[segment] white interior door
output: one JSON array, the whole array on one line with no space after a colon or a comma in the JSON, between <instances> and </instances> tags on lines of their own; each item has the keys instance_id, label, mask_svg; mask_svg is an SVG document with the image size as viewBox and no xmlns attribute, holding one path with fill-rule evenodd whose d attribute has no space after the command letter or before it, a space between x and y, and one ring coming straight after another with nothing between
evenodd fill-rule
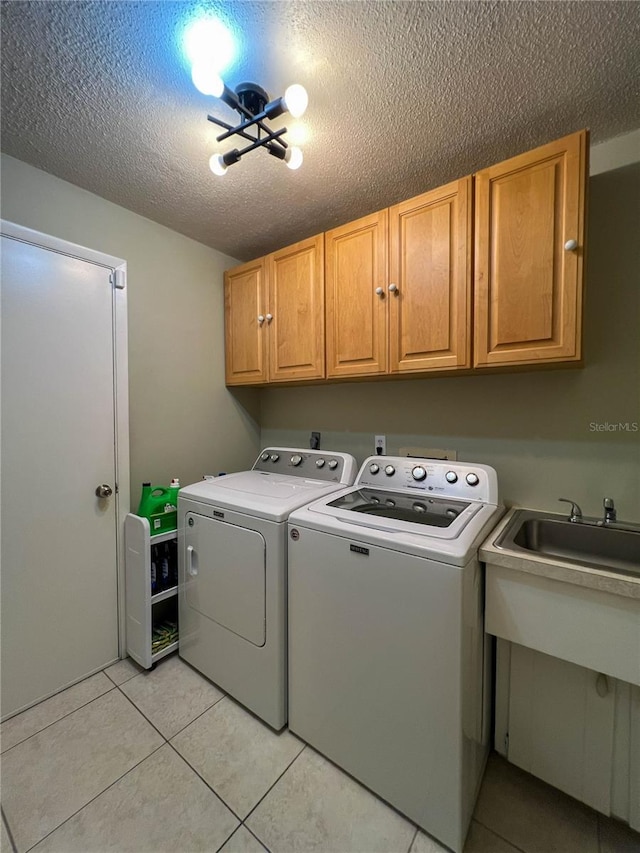
<instances>
[{"instance_id":1,"label":"white interior door","mask_svg":"<svg viewBox=\"0 0 640 853\"><path fill-rule=\"evenodd\" d=\"M114 387L114 294L108 267L10 237L2 236L2 634L2 718L8 716L61 689L117 659L119 653L116 476L116 409ZM95 489L103 483L114 491L112 497L98 498Z\"/></svg>"}]
</instances>

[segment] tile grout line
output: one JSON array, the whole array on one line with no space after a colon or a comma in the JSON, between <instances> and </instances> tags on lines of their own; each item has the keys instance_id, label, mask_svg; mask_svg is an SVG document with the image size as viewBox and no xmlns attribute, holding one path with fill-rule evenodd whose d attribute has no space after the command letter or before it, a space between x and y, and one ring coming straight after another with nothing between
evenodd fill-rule
<instances>
[{"instance_id":1,"label":"tile grout line","mask_svg":"<svg viewBox=\"0 0 640 853\"><path fill-rule=\"evenodd\" d=\"M158 733L165 743L169 743L167 739L152 721L142 712L128 695L118 687L117 688L122 696L126 699L136 712L138 712L149 725Z\"/></svg>"},{"instance_id":2,"label":"tile grout line","mask_svg":"<svg viewBox=\"0 0 640 853\"><path fill-rule=\"evenodd\" d=\"M244 824L248 820L265 798L285 774L299 758L308 746L304 741L300 741L303 743L303 747L271 785L245 817L242 823ZM262 842L256 834L256 838ZM246 828L251 831L249 827Z\"/></svg>"},{"instance_id":3,"label":"tile grout line","mask_svg":"<svg viewBox=\"0 0 640 853\"><path fill-rule=\"evenodd\" d=\"M411 853L413 847L417 837L418 833L421 829L416 825L414 834L410 843L407 853Z\"/></svg>"},{"instance_id":4,"label":"tile grout line","mask_svg":"<svg viewBox=\"0 0 640 853\"><path fill-rule=\"evenodd\" d=\"M239 826L243 823L242 819L235 811L197 770L176 748L169 740L167 744L175 753L196 775L216 797L233 815L240 822ZM224 842L228 841L231 836L237 831L238 827L236 827L228 838Z\"/></svg>"},{"instance_id":5,"label":"tile grout line","mask_svg":"<svg viewBox=\"0 0 640 853\"><path fill-rule=\"evenodd\" d=\"M176 737L187 729L191 725L199 719L205 714L217 705L222 699L229 698L227 694L223 693L221 697L215 700L212 705L209 706L195 717L188 723L172 735L167 740L171 740Z\"/></svg>"},{"instance_id":6,"label":"tile grout line","mask_svg":"<svg viewBox=\"0 0 640 853\"><path fill-rule=\"evenodd\" d=\"M265 842L260 839L254 831L252 831L243 821L242 825L258 842L268 852L266 853L271 853L271 850L267 846Z\"/></svg>"},{"instance_id":7,"label":"tile grout line","mask_svg":"<svg viewBox=\"0 0 640 853\"><path fill-rule=\"evenodd\" d=\"M0 806L1 818L4 824L11 846L13 853L17 853L17 845L14 838L10 828L8 820L4 811L4 808Z\"/></svg>"},{"instance_id":8,"label":"tile grout line","mask_svg":"<svg viewBox=\"0 0 640 853\"><path fill-rule=\"evenodd\" d=\"M153 755L166 744L162 743L139 761L123 773L105 788L84 804L71 815L64 820L53 829L24 851L24 853L28 853L44 840L54 833L64 825L76 816L125 777L129 773Z\"/></svg>"},{"instance_id":9,"label":"tile grout line","mask_svg":"<svg viewBox=\"0 0 640 853\"><path fill-rule=\"evenodd\" d=\"M80 710L81 710L116 689L116 685L112 685L109 689L98 695L53 721L37 731L3 751L0 755L4 756L17 747L22 745L32 738L38 735ZM38 707L38 704L31 707L34 708ZM42 700L44 702L49 700Z\"/></svg>"},{"instance_id":10,"label":"tile grout line","mask_svg":"<svg viewBox=\"0 0 640 853\"><path fill-rule=\"evenodd\" d=\"M504 841L520 853L529 853L525 849L520 847L488 825L484 823L477 818L472 815L472 822L474 821L480 825L485 829L489 831L497 837Z\"/></svg>"}]
</instances>

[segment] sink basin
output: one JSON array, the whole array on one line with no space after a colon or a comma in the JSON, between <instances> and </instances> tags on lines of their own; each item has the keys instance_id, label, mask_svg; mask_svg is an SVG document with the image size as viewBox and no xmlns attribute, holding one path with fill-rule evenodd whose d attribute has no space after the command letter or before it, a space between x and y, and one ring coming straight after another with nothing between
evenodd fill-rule
<instances>
[{"instance_id":1,"label":"sink basin","mask_svg":"<svg viewBox=\"0 0 640 853\"><path fill-rule=\"evenodd\" d=\"M585 566L640 576L640 530L630 530L619 527L599 526L587 523L573 523L558 515L526 510L516 511L510 523L495 543L498 548L543 556Z\"/></svg>"}]
</instances>

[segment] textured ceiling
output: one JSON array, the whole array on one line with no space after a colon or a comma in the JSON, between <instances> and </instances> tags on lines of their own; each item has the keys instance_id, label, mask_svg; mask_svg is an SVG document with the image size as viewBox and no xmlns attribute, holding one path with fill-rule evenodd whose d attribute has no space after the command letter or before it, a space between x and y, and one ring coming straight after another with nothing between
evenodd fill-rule
<instances>
[{"instance_id":1,"label":"textured ceiling","mask_svg":"<svg viewBox=\"0 0 640 853\"><path fill-rule=\"evenodd\" d=\"M575 130L588 126L596 142L640 127L640 3L634 2L255 2L216 3L168 2L15 2L2 2L2 147L3 151L237 258L248 259L363 215ZM218 11L233 29L240 45L239 58L224 80L232 87L245 80L256 81L275 98L292 82L302 82L311 96L308 111L296 124L306 133L303 166L295 173L262 149L251 153L220 179L209 171L208 158L218 148L207 111L231 122L236 114L194 89L179 43L184 26L202 9Z\"/></svg>"}]
</instances>

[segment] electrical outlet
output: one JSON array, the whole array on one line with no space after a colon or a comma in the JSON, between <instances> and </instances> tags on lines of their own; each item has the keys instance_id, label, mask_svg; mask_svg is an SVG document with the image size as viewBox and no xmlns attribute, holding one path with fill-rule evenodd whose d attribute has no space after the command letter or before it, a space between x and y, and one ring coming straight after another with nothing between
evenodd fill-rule
<instances>
[{"instance_id":1,"label":"electrical outlet","mask_svg":"<svg viewBox=\"0 0 640 853\"><path fill-rule=\"evenodd\" d=\"M375 435L375 455L386 455L386 435Z\"/></svg>"}]
</instances>

